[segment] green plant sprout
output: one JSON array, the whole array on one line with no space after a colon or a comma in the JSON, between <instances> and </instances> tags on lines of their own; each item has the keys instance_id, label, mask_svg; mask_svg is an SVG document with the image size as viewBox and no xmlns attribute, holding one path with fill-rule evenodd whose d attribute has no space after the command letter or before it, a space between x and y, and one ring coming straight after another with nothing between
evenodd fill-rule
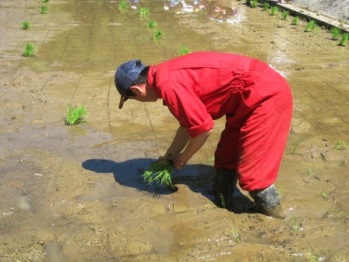
<instances>
[{"instance_id":1,"label":"green plant sprout","mask_svg":"<svg viewBox=\"0 0 349 262\"><path fill-rule=\"evenodd\" d=\"M87 114L87 110L82 106L78 106L74 107L70 105L68 105L67 109L67 113L65 123L67 125L76 125L81 123L84 122L84 118L85 118Z\"/></svg>"},{"instance_id":2,"label":"green plant sprout","mask_svg":"<svg viewBox=\"0 0 349 262\"><path fill-rule=\"evenodd\" d=\"M316 24L314 20L310 20L307 25L304 31L306 32L310 32L314 30L316 28Z\"/></svg>"},{"instance_id":3,"label":"green plant sprout","mask_svg":"<svg viewBox=\"0 0 349 262\"><path fill-rule=\"evenodd\" d=\"M180 56L185 55L190 53L190 52L189 48L185 47L182 47L178 49L178 55Z\"/></svg>"},{"instance_id":4,"label":"green plant sprout","mask_svg":"<svg viewBox=\"0 0 349 262\"><path fill-rule=\"evenodd\" d=\"M35 53L35 49L36 49L34 44L28 43L25 47L23 53L21 54L25 57L30 57L34 55Z\"/></svg>"},{"instance_id":5,"label":"green plant sprout","mask_svg":"<svg viewBox=\"0 0 349 262\"><path fill-rule=\"evenodd\" d=\"M338 40L340 37L341 31L340 29L336 27L332 27L331 32L332 36L332 40Z\"/></svg>"},{"instance_id":6,"label":"green plant sprout","mask_svg":"<svg viewBox=\"0 0 349 262\"><path fill-rule=\"evenodd\" d=\"M289 11L285 10L284 10L281 15L281 20L287 20L289 15Z\"/></svg>"},{"instance_id":7,"label":"green plant sprout","mask_svg":"<svg viewBox=\"0 0 349 262\"><path fill-rule=\"evenodd\" d=\"M270 5L268 2L264 2L263 5L263 11L267 11L269 9Z\"/></svg>"},{"instance_id":8,"label":"green plant sprout","mask_svg":"<svg viewBox=\"0 0 349 262\"><path fill-rule=\"evenodd\" d=\"M126 0L122 0L119 4L118 6L118 10L121 11L123 11L127 9L128 8L128 4Z\"/></svg>"},{"instance_id":9,"label":"green plant sprout","mask_svg":"<svg viewBox=\"0 0 349 262\"><path fill-rule=\"evenodd\" d=\"M152 39L153 37L153 40L159 40L164 37L164 34L162 30L160 29L158 29L154 31L153 35Z\"/></svg>"},{"instance_id":10,"label":"green plant sprout","mask_svg":"<svg viewBox=\"0 0 349 262\"><path fill-rule=\"evenodd\" d=\"M231 231L233 237L235 241L235 242L240 243L242 241L241 236L235 228L232 228Z\"/></svg>"},{"instance_id":11,"label":"green plant sprout","mask_svg":"<svg viewBox=\"0 0 349 262\"><path fill-rule=\"evenodd\" d=\"M339 44L339 46L346 46L346 45L348 41L349 35L348 33L344 33L342 36L341 40Z\"/></svg>"},{"instance_id":12,"label":"green plant sprout","mask_svg":"<svg viewBox=\"0 0 349 262\"><path fill-rule=\"evenodd\" d=\"M271 10L271 16L273 16L277 15L277 14L279 10L280 9L276 6L273 6Z\"/></svg>"},{"instance_id":13,"label":"green plant sprout","mask_svg":"<svg viewBox=\"0 0 349 262\"><path fill-rule=\"evenodd\" d=\"M308 168L307 171L306 171L308 176L313 176L313 172L312 168Z\"/></svg>"},{"instance_id":14,"label":"green plant sprout","mask_svg":"<svg viewBox=\"0 0 349 262\"><path fill-rule=\"evenodd\" d=\"M49 3L49 0L43 0L43 3Z\"/></svg>"},{"instance_id":15,"label":"green plant sprout","mask_svg":"<svg viewBox=\"0 0 349 262\"><path fill-rule=\"evenodd\" d=\"M334 144L333 148L337 150L342 150L347 149L348 146L343 142L342 141L338 141Z\"/></svg>"},{"instance_id":16,"label":"green plant sprout","mask_svg":"<svg viewBox=\"0 0 349 262\"><path fill-rule=\"evenodd\" d=\"M174 169L173 163L172 162L165 159L163 160L159 160L155 162L150 165L150 169L146 170L143 174L143 178L146 183L151 185L155 183L158 184L164 185L171 189L172 188L174 188L172 181L171 173Z\"/></svg>"},{"instance_id":17,"label":"green plant sprout","mask_svg":"<svg viewBox=\"0 0 349 262\"><path fill-rule=\"evenodd\" d=\"M30 29L30 25L31 26L29 22L27 21L23 21L22 24L22 29L25 30L26 30Z\"/></svg>"},{"instance_id":18,"label":"green plant sprout","mask_svg":"<svg viewBox=\"0 0 349 262\"><path fill-rule=\"evenodd\" d=\"M322 190L320 192L321 197L325 199L328 199L329 198L328 193Z\"/></svg>"},{"instance_id":19,"label":"green plant sprout","mask_svg":"<svg viewBox=\"0 0 349 262\"><path fill-rule=\"evenodd\" d=\"M256 0L252 0L251 2L251 6L252 8L256 8L258 3L258 1Z\"/></svg>"},{"instance_id":20,"label":"green plant sprout","mask_svg":"<svg viewBox=\"0 0 349 262\"><path fill-rule=\"evenodd\" d=\"M295 17L294 17L292 21L292 25L299 25L299 17L297 16Z\"/></svg>"},{"instance_id":21,"label":"green plant sprout","mask_svg":"<svg viewBox=\"0 0 349 262\"><path fill-rule=\"evenodd\" d=\"M219 194L218 198L219 198L220 203L221 207L226 208L227 208L227 204L225 198L223 194Z\"/></svg>"},{"instance_id":22,"label":"green plant sprout","mask_svg":"<svg viewBox=\"0 0 349 262\"><path fill-rule=\"evenodd\" d=\"M148 24L148 28L153 28L157 27L157 22L153 20L150 20Z\"/></svg>"},{"instance_id":23,"label":"green plant sprout","mask_svg":"<svg viewBox=\"0 0 349 262\"><path fill-rule=\"evenodd\" d=\"M144 18L148 16L150 14L150 10L147 8L143 7L139 9L139 13L140 17Z\"/></svg>"},{"instance_id":24,"label":"green plant sprout","mask_svg":"<svg viewBox=\"0 0 349 262\"><path fill-rule=\"evenodd\" d=\"M311 262L316 262L320 261L320 257L319 257L312 253L308 253L310 254L307 254L307 259Z\"/></svg>"},{"instance_id":25,"label":"green plant sprout","mask_svg":"<svg viewBox=\"0 0 349 262\"><path fill-rule=\"evenodd\" d=\"M41 5L40 12L42 14L46 14L48 11L48 7L43 5L42 7Z\"/></svg>"},{"instance_id":26,"label":"green plant sprout","mask_svg":"<svg viewBox=\"0 0 349 262\"><path fill-rule=\"evenodd\" d=\"M299 223L298 222L296 217L295 217L293 219L292 217L290 228L294 231L296 231L300 230L300 226L301 227Z\"/></svg>"}]
</instances>

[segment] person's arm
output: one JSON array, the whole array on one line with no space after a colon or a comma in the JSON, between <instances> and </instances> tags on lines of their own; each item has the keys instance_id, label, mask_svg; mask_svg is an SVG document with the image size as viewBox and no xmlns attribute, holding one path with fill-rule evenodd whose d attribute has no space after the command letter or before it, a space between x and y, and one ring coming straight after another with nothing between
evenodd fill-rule
<instances>
[{"instance_id":1,"label":"person's arm","mask_svg":"<svg viewBox=\"0 0 349 262\"><path fill-rule=\"evenodd\" d=\"M208 138L212 130L208 130L210 131L206 131L195 137L189 137L189 142L185 148L183 152L179 153L178 155L174 157L174 165L176 169L184 167L191 157L204 145Z\"/></svg>"},{"instance_id":2,"label":"person's arm","mask_svg":"<svg viewBox=\"0 0 349 262\"><path fill-rule=\"evenodd\" d=\"M179 126L179 127L176 132L175 136L170 146L165 155L165 158L171 159L172 160L176 158L185 147L187 145L190 138L190 137L185 127Z\"/></svg>"}]
</instances>

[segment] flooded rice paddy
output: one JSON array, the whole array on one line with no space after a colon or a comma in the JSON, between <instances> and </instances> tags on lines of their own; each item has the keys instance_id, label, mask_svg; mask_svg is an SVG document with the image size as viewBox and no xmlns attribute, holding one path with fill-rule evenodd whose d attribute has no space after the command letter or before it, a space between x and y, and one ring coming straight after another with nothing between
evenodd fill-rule
<instances>
[{"instance_id":1,"label":"flooded rice paddy","mask_svg":"<svg viewBox=\"0 0 349 262\"><path fill-rule=\"evenodd\" d=\"M98 0L78 1L50 0L47 14L40 14L41 2L22 1L0 1L0 73L0 101L1 105L0 126L0 261L271 261L349 261L349 188L348 176L349 154L349 47L339 47L328 31L320 27L309 33L304 32L306 21L293 26L291 15L286 21L265 11L261 7L253 8L246 6L244 1L232 1L187 3L160 1L130 1L126 9L121 8L118 1ZM277 182L286 214L286 220L278 220L258 214L233 212L216 207L212 201L213 153L225 120L217 120L214 132L204 147L183 170L178 171L173 175L179 190L173 193L163 189L155 189L143 183L141 172L153 160L164 154L178 125L161 102L143 104L129 101L122 111L117 108L119 97L113 83L114 71L118 64L137 57L147 64L157 63L178 55L181 47L193 51L206 50L234 52L258 58L269 63L287 78L292 88L294 99L294 111L290 135ZM67 105L84 105L89 113L86 123L75 126L64 126ZM35 56L27 58L22 57L23 48L29 42L36 46ZM26 20L32 24L30 30L21 30L21 23ZM247 201L247 193L235 195L237 201ZM149 21L157 22L156 28L149 28ZM150 11L144 17L139 10Z\"/></svg>"}]
</instances>

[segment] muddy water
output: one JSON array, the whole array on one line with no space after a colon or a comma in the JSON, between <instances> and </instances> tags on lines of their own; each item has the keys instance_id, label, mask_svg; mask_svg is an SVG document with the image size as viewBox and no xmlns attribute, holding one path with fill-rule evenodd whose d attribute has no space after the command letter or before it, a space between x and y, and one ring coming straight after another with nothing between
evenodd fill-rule
<instances>
[{"instance_id":1,"label":"muddy water","mask_svg":"<svg viewBox=\"0 0 349 262\"><path fill-rule=\"evenodd\" d=\"M291 26L291 19L284 21L261 10L248 8L241 1L221 2L220 7L234 8L234 16L223 17L205 2L201 12L191 12L190 5L185 8L158 1L147 1L121 12L116 1L51 1L47 15L39 15L40 4L22 1L16 6L10 1L1 1L1 71L0 90L1 94L0 165L0 261L165 261L333 261L349 261L348 225L349 213L348 197L349 95L349 47L339 47L328 32L318 27L313 33L303 33L306 21L297 26ZM238 213L217 208L213 203L210 190L213 176L212 155L224 122L217 121L214 133L202 150L194 157L186 168L173 174L179 190L174 193L144 185L140 173L154 159L165 152L178 125L161 103L141 104L129 101L122 111L117 110L118 95L113 84L114 67L125 60L139 58L148 64L159 62L177 55L180 47L188 47L191 51L204 50L230 51L248 55L267 61L288 79L292 87L295 102L292 128L277 184L287 216L286 220L277 220L257 214ZM89 112L87 123L74 127L64 126L65 111L68 104L84 105ZM22 47L28 42L34 42L39 50L34 57L27 59L21 57ZM162 39L153 41L154 30L146 27L150 19L157 22L164 35ZM245 191L235 195L237 203L250 204ZM20 23L25 20L33 22L30 31L20 30ZM141 7L149 8L150 16L141 19L138 13Z\"/></svg>"}]
</instances>

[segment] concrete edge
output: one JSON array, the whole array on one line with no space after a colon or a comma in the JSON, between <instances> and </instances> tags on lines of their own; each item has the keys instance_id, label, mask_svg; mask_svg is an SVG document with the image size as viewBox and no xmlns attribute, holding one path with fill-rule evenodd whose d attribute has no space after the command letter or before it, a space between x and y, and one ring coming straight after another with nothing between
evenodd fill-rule
<instances>
[{"instance_id":1,"label":"concrete edge","mask_svg":"<svg viewBox=\"0 0 349 262\"><path fill-rule=\"evenodd\" d=\"M349 33L349 24L347 24L337 19L332 18L318 12L311 11L294 5L292 4L284 3L280 3L276 0L260 0L260 3L268 2L271 6L277 6L281 9L283 10L287 10L290 14L290 15L297 16L304 19L309 20L307 21L313 20L319 25L323 26L327 29L329 30L333 27L336 27L340 29L344 32Z\"/></svg>"}]
</instances>

